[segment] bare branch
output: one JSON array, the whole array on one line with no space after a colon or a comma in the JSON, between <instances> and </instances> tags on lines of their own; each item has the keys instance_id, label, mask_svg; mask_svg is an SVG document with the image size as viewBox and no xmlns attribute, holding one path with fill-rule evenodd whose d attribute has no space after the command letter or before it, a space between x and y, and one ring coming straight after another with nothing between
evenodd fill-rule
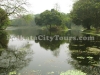
<instances>
[{"instance_id":1,"label":"bare branch","mask_svg":"<svg viewBox=\"0 0 100 75\"><path fill-rule=\"evenodd\" d=\"M27 0L0 0L0 8L2 8L6 11L8 16L9 16L13 15L17 13L17 14L20 13L18 14L22 14L28 11L25 9L25 6L29 5L28 4Z\"/></svg>"}]
</instances>

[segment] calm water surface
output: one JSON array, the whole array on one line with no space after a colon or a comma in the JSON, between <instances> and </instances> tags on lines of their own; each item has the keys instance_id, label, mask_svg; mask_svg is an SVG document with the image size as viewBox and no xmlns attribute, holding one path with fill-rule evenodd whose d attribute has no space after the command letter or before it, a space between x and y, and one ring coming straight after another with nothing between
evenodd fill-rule
<instances>
[{"instance_id":1,"label":"calm water surface","mask_svg":"<svg viewBox=\"0 0 100 75\"><path fill-rule=\"evenodd\" d=\"M17 30L12 30L2 31L1 35L0 37L2 41L0 41L1 45L0 46L1 47L0 54L0 75L59 75L62 73L60 72L65 72L69 70L82 70L80 71L88 74L86 75L99 75L99 66L95 66L93 65L96 64L100 65L99 64L99 60L100 55L98 54L94 54L82 52L83 50L85 51L87 47L94 47L99 49L99 42L90 41L84 40L86 41L66 40L51 40L53 41L34 39L40 35L45 35L53 37L55 35L60 35L60 37L65 37L63 36L70 37L75 36L73 37L83 36L83 34L78 30L71 30L67 32L51 32L39 30L31 29L15 29ZM93 59L87 59L88 56L93 57ZM80 57L86 57L83 59L77 59ZM100 38L98 37L94 37L96 38L95 41L96 41ZM70 52L73 50L79 50L75 52ZM89 35L84 35L87 36L91 36Z\"/></svg>"}]
</instances>

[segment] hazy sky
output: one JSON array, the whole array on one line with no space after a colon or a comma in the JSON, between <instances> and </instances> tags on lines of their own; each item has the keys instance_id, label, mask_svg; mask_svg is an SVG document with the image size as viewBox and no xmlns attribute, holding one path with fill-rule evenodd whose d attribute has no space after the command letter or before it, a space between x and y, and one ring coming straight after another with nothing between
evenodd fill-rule
<instances>
[{"instance_id":1,"label":"hazy sky","mask_svg":"<svg viewBox=\"0 0 100 75\"><path fill-rule=\"evenodd\" d=\"M42 12L46 10L50 10L50 9L54 8L55 4L57 3L59 5L59 9L60 11L65 13L69 13L72 8L73 2L72 0L27 0L30 2L31 6L27 8L29 9L27 10L29 10L35 14L37 14Z\"/></svg>"}]
</instances>

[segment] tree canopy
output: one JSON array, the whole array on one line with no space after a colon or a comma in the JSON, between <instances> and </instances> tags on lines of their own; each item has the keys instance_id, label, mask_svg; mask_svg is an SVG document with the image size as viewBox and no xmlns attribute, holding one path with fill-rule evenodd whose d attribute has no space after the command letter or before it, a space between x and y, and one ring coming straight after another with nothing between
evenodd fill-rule
<instances>
[{"instance_id":1,"label":"tree canopy","mask_svg":"<svg viewBox=\"0 0 100 75\"><path fill-rule=\"evenodd\" d=\"M36 26L37 25L42 26L46 26L47 28L53 31L64 29L66 29L69 21L71 22L72 21L68 18L69 16L68 17L69 13L68 15L64 13L57 11L59 10L52 9L50 10L46 10L40 14L38 15L40 16L35 17ZM49 27L50 28L48 28L48 27Z\"/></svg>"},{"instance_id":2,"label":"tree canopy","mask_svg":"<svg viewBox=\"0 0 100 75\"><path fill-rule=\"evenodd\" d=\"M54 9L49 10L51 11L47 10L45 11L40 14L40 16L35 18L35 21L37 25L42 25L40 26L45 25L61 25L62 21L61 17L62 17L60 12L59 12Z\"/></svg>"},{"instance_id":3,"label":"tree canopy","mask_svg":"<svg viewBox=\"0 0 100 75\"><path fill-rule=\"evenodd\" d=\"M98 0L78 0L78 1L74 3L73 8L73 9L70 14L71 14L72 21L77 25L84 25L82 26L88 29L90 29L91 25L92 26L97 28L100 27L99 18L100 20L100 1Z\"/></svg>"}]
</instances>

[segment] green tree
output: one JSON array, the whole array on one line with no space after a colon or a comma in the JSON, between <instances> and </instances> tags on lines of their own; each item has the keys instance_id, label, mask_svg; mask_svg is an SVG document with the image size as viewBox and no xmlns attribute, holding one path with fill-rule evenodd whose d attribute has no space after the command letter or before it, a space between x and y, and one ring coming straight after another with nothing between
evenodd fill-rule
<instances>
[{"instance_id":1,"label":"green tree","mask_svg":"<svg viewBox=\"0 0 100 75\"><path fill-rule=\"evenodd\" d=\"M51 25L61 26L63 21L62 17L63 19L62 13L61 13L54 9L49 10L51 11L47 10L45 11L40 14L40 16L36 17L35 20L36 24L41 26L46 25L48 28L48 24L51 30Z\"/></svg>"},{"instance_id":2,"label":"green tree","mask_svg":"<svg viewBox=\"0 0 100 75\"><path fill-rule=\"evenodd\" d=\"M8 21L9 23L9 18L8 17L16 16L20 17L22 14L26 14L25 4L26 6L28 4L27 0L0 0L0 29L4 29L9 25Z\"/></svg>"},{"instance_id":3,"label":"green tree","mask_svg":"<svg viewBox=\"0 0 100 75\"><path fill-rule=\"evenodd\" d=\"M100 14L100 1L98 0L78 0L78 1L74 3L73 9L70 14L71 14L72 21L77 25L84 25L82 26L88 29L90 29L91 26L93 26L97 28L100 27L99 25L100 23L99 24Z\"/></svg>"},{"instance_id":4,"label":"green tree","mask_svg":"<svg viewBox=\"0 0 100 75\"><path fill-rule=\"evenodd\" d=\"M67 26L70 30L72 22L70 15L71 14L68 14L62 13L62 25L65 26Z\"/></svg>"},{"instance_id":5,"label":"green tree","mask_svg":"<svg viewBox=\"0 0 100 75\"><path fill-rule=\"evenodd\" d=\"M0 8L0 29L5 29L9 24L9 19L7 15L6 16L7 13L4 9Z\"/></svg>"},{"instance_id":6,"label":"green tree","mask_svg":"<svg viewBox=\"0 0 100 75\"><path fill-rule=\"evenodd\" d=\"M22 16L15 19L12 19L11 24L11 25L16 26L26 26L35 25L34 19L34 15L32 14L28 14L26 15L22 15Z\"/></svg>"},{"instance_id":7,"label":"green tree","mask_svg":"<svg viewBox=\"0 0 100 75\"><path fill-rule=\"evenodd\" d=\"M33 14L26 14L28 15L23 15L22 17L28 24L32 19L33 21L34 15Z\"/></svg>"}]
</instances>

